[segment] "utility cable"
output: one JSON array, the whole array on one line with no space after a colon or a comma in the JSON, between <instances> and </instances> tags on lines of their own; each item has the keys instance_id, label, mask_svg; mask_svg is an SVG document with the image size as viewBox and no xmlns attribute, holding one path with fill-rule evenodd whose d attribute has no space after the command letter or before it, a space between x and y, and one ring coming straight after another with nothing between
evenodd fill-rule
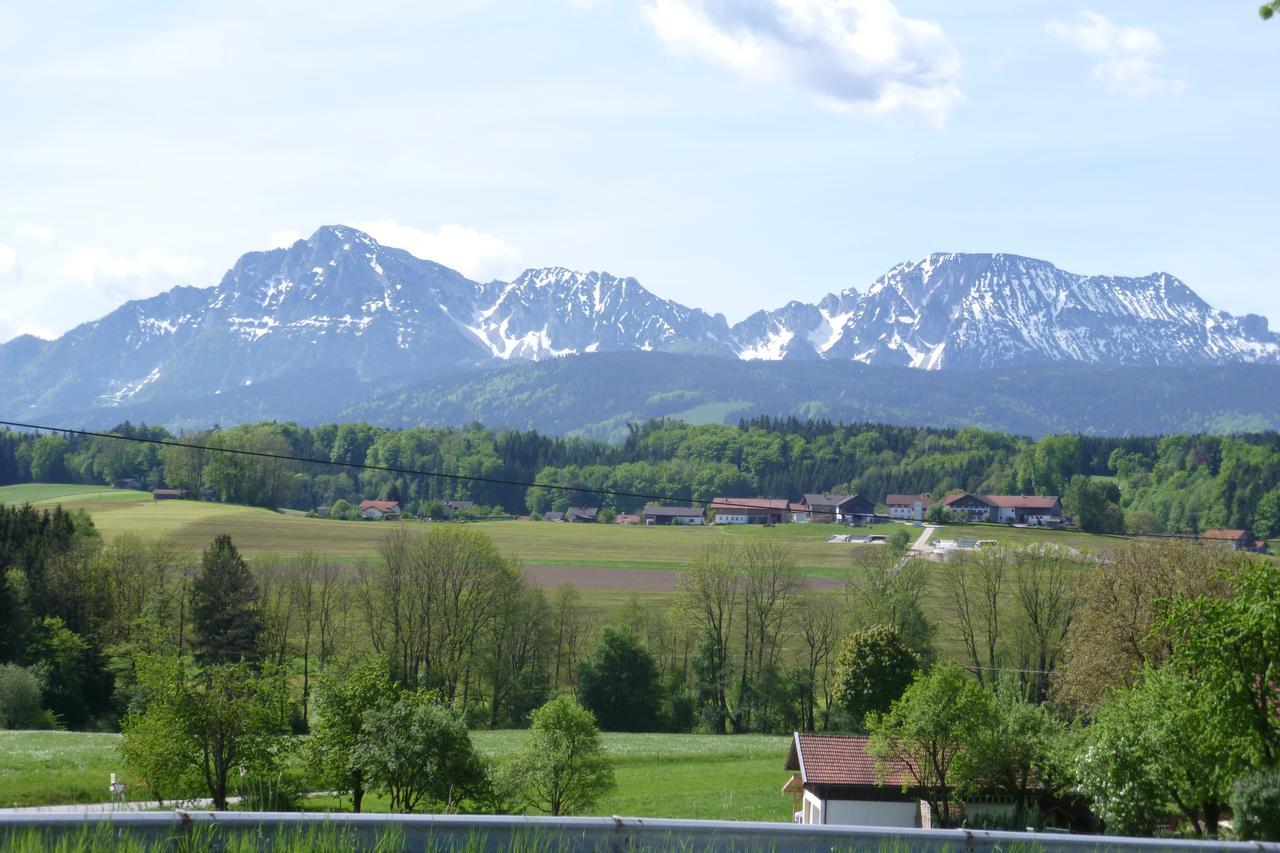
<instances>
[{"instance_id":1,"label":"utility cable","mask_svg":"<svg viewBox=\"0 0 1280 853\"><path fill-rule=\"evenodd\" d=\"M330 460L263 451L210 446L175 440L121 435L114 433L0 420L0 426L36 431L44 431L93 438L109 439L211 452L219 452L280 461L375 471L406 476L431 477L458 482L472 482L493 485L533 488L544 488L550 490L658 502L668 505L683 503L698 504L721 509L761 510L759 506L748 504L733 504L706 498L687 498L531 482L509 479L477 476Z\"/></svg>"}]
</instances>

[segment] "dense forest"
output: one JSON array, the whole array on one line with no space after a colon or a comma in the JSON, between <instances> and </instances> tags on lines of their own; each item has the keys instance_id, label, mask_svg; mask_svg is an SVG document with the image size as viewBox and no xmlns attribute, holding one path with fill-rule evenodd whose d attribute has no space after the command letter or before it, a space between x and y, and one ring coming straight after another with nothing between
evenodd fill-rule
<instances>
[{"instance_id":1,"label":"dense forest","mask_svg":"<svg viewBox=\"0 0 1280 853\"><path fill-rule=\"evenodd\" d=\"M368 498L397 497L409 512L426 514L433 502L463 499L510 514L538 513L575 504L603 505L620 512L636 510L649 501L608 495L620 491L678 501L707 500L716 495L798 497L805 492L849 490L879 502L892 493L944 494L959 491L1022 494L1059 494L1087 530L1190 533L1213 527L1245 528L1267 537L1280 535L1280 433L1111 438L1059 435L1033 439L972 428L949 429L760 418L736 425L695 425L660 419L632 425L620 443L485 428L389 429L360 422L314 426L269 422L187 433L180 440L209 450L72 435L0 432L0 484L36 481L110 484L134 478L145 488L169 486L226 502L305 509ZM339 464L299 463L218 453L211 448L245 449ZM161 440L175 438L164 428L124 424L111 431L118 435ZM467 478L536 483L564 488L552 489L473 480ZM437 474L433 476L360 469L365 465Z\"/></svg>"}]
</instances>

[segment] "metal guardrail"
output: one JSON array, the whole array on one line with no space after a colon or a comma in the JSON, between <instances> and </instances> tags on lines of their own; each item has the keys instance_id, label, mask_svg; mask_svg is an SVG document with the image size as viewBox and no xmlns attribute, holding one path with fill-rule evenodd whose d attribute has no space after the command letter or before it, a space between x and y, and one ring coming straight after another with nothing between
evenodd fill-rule
<instances>
[{"instance_id":1,"label":"metal guardrail","mask_svg":"<svg viewBox=\"0 0 1280 853\"><path fill-rule=\"evenodd\" d=\"M776 823L631 818L489 816L219 812L179 810L166 812L26 814L0 815L0 842L37 832L50 839L90 830L176 848L183 839L198 839L201 849L219 850L223 841L247 832L262 840L264 850L273 848L269 839L303 838L307 832L334 832L343 849L369 849L394 837L400 850L540 850L594 851L669 850L692 851L875 851L879 853L1011 853L1015 851L1069 853L1133 851L1183 853L1225 851L1280 853L1280 843L1138 838L974 830L938 830L849 826L817 826Z\"/></svg>"}]
</instances>

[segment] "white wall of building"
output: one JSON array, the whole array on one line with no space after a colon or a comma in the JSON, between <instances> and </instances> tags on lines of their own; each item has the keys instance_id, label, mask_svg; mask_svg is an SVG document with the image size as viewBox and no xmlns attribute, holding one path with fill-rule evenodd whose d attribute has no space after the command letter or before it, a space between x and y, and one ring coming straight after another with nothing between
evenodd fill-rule
<instances>
[{"instance_id":1,"label":"white wall of building","mask_svg":"<svg viewBox=\"0 0 1280 853\"><path fill-rule=\"evenodd\" d=\"M745 514L734 514L721 511L716 511L715 516L715 524L748 524L750 518Z\"/></svg>"},{"instance_id":2,"label":"white wall of building","mask_svg":"<svg viewBox=\"0 0 1280 853\"><path fill-rule=\"evenodd\" d=\"M901 827L914 827L918 825L919 805L915 802L860 801L840 800L821 800L811 792L805 790L800 822L814 824Z\"/></svg>"}]
</instances>

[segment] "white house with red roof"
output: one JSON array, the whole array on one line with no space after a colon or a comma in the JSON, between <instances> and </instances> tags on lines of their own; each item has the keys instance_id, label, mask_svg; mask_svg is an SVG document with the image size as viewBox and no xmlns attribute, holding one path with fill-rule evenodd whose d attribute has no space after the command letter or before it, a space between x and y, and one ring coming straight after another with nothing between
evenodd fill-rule
<instances>
[{"instance_id":1,"label":"white house with red roof","mask_svg":"<svg viewBox=\"0 0 1280 853\"><path fill-rule=\"evenodd\" d=\"M907 520L922 521L931 506L937 502L928 494L890 494L885 498L890 518L898 520Z\"/></svg>"},{"instance_id":2,"label":"white house with red roof","mask_svg":"<svg viewBox=\"0 0 1280 853\"><path fill-rule=\"evenodd\" d=\"M929 827L928 808L911 789L908 768L904 765L890 765L882 777L877 773L876 760L866 750L868 737L795 732L784 768L795 773L782 790L798 796L798 808L794 814L794 822L803 824L899 827ZM904 782L909 785L907 792L903 791Z\"/></svg>"},{"instance_id":3,"label":"white house with red roof","mask_svg":"<svg viewBox=\"0 0 1280 853\"><path fill-rule=\"evenodd\" d=\"M948 498L942 502L948 510L965 515L972 521L988 521L1000 523L1013 523L1037 526L1060 526L1065 519L1059 496L1043 495L981 495L966 493Z\"/></svg>"},{"instance_id":4,"label":"white house with red roof","mask_svg":"<svg viewBox=\"0 0 1280 853\"><path fill-rule=\"evenodd\" d=\"M371 520L392 519L398 519L401 515L401 510L397 501L363 500L359 506L359 511L362 518Z\"/></svg>"}]
</instances>

